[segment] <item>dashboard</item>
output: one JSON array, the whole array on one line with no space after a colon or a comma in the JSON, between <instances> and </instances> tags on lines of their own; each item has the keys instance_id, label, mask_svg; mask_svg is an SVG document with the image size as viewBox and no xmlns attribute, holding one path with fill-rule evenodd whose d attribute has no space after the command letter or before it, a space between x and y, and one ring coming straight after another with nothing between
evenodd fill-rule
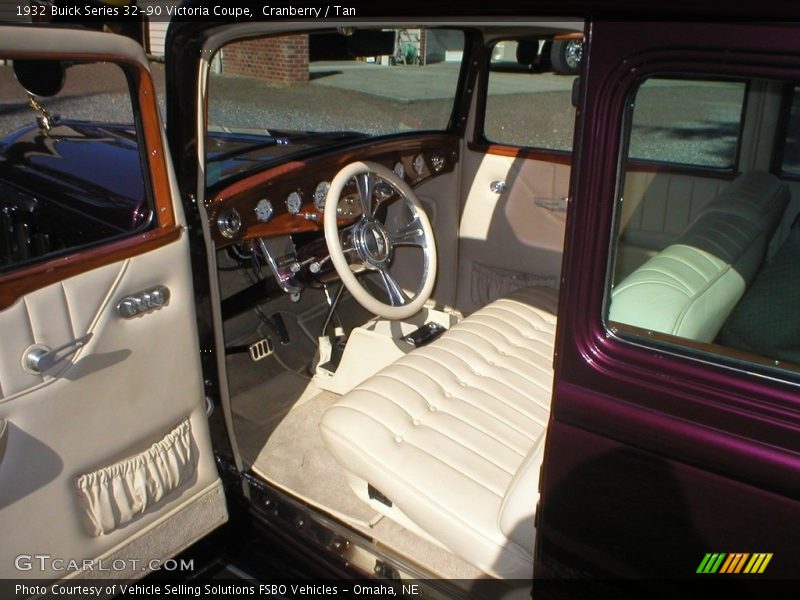
<instances>
[{"instance_id":1,"label":"dashboard","mask_svg":"<svg viewBox=\"0 0 800 600\"><path fill-rule=\"evenodd\" d=\"M448 134L431 134L376 142L371 141L337 152L305 159L292 160L246 177L215 192L206 205L211 235L217 249L245 241L311 232L323 232L322 218L328 186L340 168L354 161L365 160L380 163L393 171L413 188L429 179L453 170L458 159L458 139ZM341 226L347 226L360 217L360 205L354 183L349 183L337 205L338 220Z\"/></svg>"}]
</instances>

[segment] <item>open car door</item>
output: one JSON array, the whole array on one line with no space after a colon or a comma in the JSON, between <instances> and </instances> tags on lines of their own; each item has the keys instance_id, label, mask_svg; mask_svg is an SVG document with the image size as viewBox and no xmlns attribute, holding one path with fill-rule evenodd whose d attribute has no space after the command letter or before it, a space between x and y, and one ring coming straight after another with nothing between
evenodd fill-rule
<instances>
[{"instance_id":1,"label":"open car door","mask_svg":"<svg viewBox=\"0 0 800 600\"><path fill-rule=\"evenodd\" d=\"M800 43L795 29L769 24L713 22L614 22L600 19L588 25L587 67L582 74L576 152L559 309L554 390L542 475L534 586L550 578L638 579L656 588L656 595L677 596L679 587L663 588L665 581L727 580L754 597L774 596L758 586L767 578L793 580L800 571L800 543L796 534L800 513L800 422L798 418L797 295L784 265L797 265L797 197L790 153L783 168L777 156L796 139L796 120L789 119L793 91L800 81ZM708 115L726 105L729 113Z\"/></svg>"},{"instance_id":2,"label":"open car door","mask_svg":"<svg viewBox=\"0 0 800 600\"><path fill-rule=\"evenodd\" d=\"M9 74L11 60L37 74L88 69L83 78L98 78L91 68L118 69L129 91L133 124L121 126L67 120L70 105L94 101L102 113L106 95L70 97L71 89L49 107L66 113L60 121L47 111L49 97L32 97L31 106L40 112L38 126L31 111L27 130L7 136L2 144L0 195L5 239L0 264L0 416L0 577L50 580L71 577L139 578L227 520L225 499L211 448L204 397L186 229L159 115L147 59L141 47L122 36L83 31L0 26L0 60ZM114 220L129 207L128 222ZM47 186L34 187L42 172ZM26 92L17 85L23 106ZM11 76L2 85L17 84Z\"/></svg>"}]
</instances>

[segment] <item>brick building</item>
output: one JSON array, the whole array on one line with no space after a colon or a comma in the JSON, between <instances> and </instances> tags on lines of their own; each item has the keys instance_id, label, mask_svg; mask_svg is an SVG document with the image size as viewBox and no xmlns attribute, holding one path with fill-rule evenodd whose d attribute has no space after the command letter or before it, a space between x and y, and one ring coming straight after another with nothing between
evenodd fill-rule
<instances>
[{"instance_id":1,"label":"brick building","mask_svg":"<svg viewBox=\"0 0 800 600\"><path fill-rule=\"evenodd\" d=\"M276 84L285 86L303 84L309 82L309 42L307 33L273 38L265 38L238 42L222 48L221 67L222 74L256 78Z\"/></svg>"}]
</instances>

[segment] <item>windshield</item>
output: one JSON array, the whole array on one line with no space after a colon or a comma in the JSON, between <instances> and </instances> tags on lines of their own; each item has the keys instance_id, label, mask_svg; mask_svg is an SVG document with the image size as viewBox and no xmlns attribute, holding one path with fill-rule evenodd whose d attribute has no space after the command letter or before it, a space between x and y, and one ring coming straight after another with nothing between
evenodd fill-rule
<instances>
[{"instance_id":1,"label":"windshield","mask_svg":"<svg viewBox=\"0 0 800 600\"><path fill-rule=\"evenodd\" d=\"M213 58L209 83L207 159L207 180L209 185L297 153L367 137L419 131L447 130L459 79L464 46L464 32L454 30L417 28L412 29L353 30L268 37L237 42L221 48Z\"/></svg>"}]
</instances>

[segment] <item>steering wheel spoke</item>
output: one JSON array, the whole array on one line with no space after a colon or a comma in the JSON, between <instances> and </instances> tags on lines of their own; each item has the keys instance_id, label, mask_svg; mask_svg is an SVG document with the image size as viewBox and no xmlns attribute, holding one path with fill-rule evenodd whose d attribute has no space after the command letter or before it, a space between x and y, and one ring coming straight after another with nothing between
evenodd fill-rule
<instances>
[{"instance_id":1,"label":"steering wheel spoke","mask_svg":"<svg viewBox=\"0 0 800 600\"><path fill-rule=\"evenodd\" d=\"M389 240L394 245L398 245L417 246L423 248L427 248L424 229L418 215L415 215L411 221L389 234Z\"/></svg>"},{"instance_id":2,"label":"steering wheel spoke","mask_svg":"<svg viewBox=\"0 0 800 600\"><path fill-rule=\"evenodd\" d=\"M373 217L373 199L375 188L375 175L372 171L356 175L355 179L363 215L369 217Z\"/></svg>"},{"instance_id":3,"label":"steering wheel spoke","mask_svg":"<svg viewBox=\"0 0 800 600\"><path fill-rule=\"evenodd\" d=\"M389 297L390 304L393 306L397 306L404 305L409 299L405 293L390 273L386 267L378 270L379 271L384 287L386 290Z\"/></svg>"}]
</instances>

